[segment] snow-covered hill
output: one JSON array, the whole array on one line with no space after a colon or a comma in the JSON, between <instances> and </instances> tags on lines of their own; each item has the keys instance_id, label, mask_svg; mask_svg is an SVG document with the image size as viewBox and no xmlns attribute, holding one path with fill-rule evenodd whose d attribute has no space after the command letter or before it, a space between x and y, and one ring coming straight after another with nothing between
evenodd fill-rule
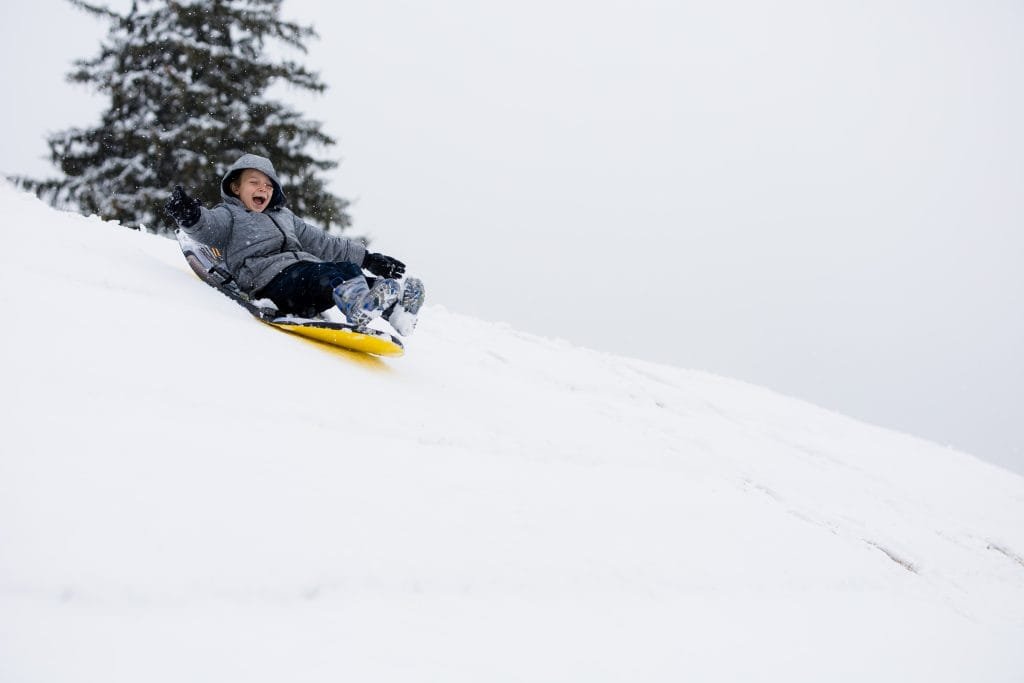
<instances>
[{"instance_id":1,"label":"snow-covered hill","mask_svg":"<svg viewBox=\"0 0 1024 683\"><path fill-rule=\"evenodd\" d=\"M29 196L0 186L3 246L0 256L0 373L0 681L248 681L987 681L1024 681L1024 479L955 451L871 426L759 388L709 375L590 351L428 306L406 357L386 362L340 353L264 327L193 277L173 242L47 208Z\"/></svg>"}]
</instances>

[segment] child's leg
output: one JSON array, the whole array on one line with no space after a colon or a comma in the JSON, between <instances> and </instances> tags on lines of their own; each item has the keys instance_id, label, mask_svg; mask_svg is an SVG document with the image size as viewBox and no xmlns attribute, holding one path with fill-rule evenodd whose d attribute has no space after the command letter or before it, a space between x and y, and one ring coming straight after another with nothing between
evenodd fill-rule
<instances>
[{"instance_id":1,"label":"child's leg","mask_svg":"<svg viewBox=\"0 0 1024 683\"><path fill-rule=\"evenodd\" d=\"M276 276L270 283L255 294L257 297L271 299L282 313L311 317L334 306L335 302L332 295L334 288L342 282L362 275L361 269L353 263L311 262L299 262L287 268Z\"/></svg>"},{"instance_id":2,"label":"child's leg","mask_svg":"<svg viewBox=\"0 0 1024 683\"><path fill-rule=\"evenodd\" d=\"M401 287L395 279L377 278L372 280L372 284L368 286L368 278L360 277L345 281L333 290L334 301L347 320L358 328L364 327L394 305L400 297Z\"/></svg>"}]
</instances>

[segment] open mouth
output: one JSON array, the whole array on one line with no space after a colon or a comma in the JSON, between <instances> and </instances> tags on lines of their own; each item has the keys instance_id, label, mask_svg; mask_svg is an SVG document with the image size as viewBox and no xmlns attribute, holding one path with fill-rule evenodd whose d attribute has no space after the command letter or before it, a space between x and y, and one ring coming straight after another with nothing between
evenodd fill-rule
<instances>
[{"instance_id":1,"label":"open mouth","mask_svg":"<svg viewBox=\"0 0 1024 683\"><path fill-rule=\"evenodd\" d=\"M253 203L256 207L260 208L264 207L267 203L268 199L262 196L254 196L252 199Z\"/></svg>"}]
</instances>

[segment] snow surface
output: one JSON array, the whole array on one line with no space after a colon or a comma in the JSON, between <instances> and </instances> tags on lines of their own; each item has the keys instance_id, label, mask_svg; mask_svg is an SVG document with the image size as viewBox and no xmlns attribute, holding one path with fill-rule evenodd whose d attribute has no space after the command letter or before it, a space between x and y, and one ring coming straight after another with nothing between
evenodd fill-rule
<instances>
[{"instance_id":1,"label":"snow surface","mask_svg":"<svg viewBox=\"0 0 1024 683\"><path fill-rule=\"evenodd\" d=\"M193 277L172 241L53 210L4 185L0 295L3 309L0 468L0 681L447 681L1024 681L1024 478L947 448L862 423L750 385L702 373L600 353L449 312L435 302L425 308L405 358L382 361L331 350L263 326Z\"/></svg>"}]
</instances>

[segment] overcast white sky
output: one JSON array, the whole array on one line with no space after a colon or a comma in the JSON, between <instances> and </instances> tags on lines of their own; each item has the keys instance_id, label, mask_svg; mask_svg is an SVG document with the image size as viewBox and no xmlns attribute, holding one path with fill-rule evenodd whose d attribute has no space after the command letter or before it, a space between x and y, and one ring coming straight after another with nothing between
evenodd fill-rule
<instances>
[{"instance_id":1,"label":"overcast white sky","mask_svg":"<svg viewBox=\"0 0 1024 683\"><path fill-rule=\"evenodd\" d=\"M1024 472L1024 16L1019 0L700 2L525 0L516 3L367 1L326 6L313 0L284 0L283 16L316 25L321 37L301 61L319 71L331 89L322 97L279 91L339 139L333 190L352 200L357 232L374 236L376 248L404 259L426 279L433 303L581 345L746 379L869 421L923 436ZM62 80L74 58L92 55L106 27L59 0L8 3L0 33L4 106L0 112L0 171L47 175L44 136L51 131L92 124L104 103Z\"/></svg>"}]
</instances>

